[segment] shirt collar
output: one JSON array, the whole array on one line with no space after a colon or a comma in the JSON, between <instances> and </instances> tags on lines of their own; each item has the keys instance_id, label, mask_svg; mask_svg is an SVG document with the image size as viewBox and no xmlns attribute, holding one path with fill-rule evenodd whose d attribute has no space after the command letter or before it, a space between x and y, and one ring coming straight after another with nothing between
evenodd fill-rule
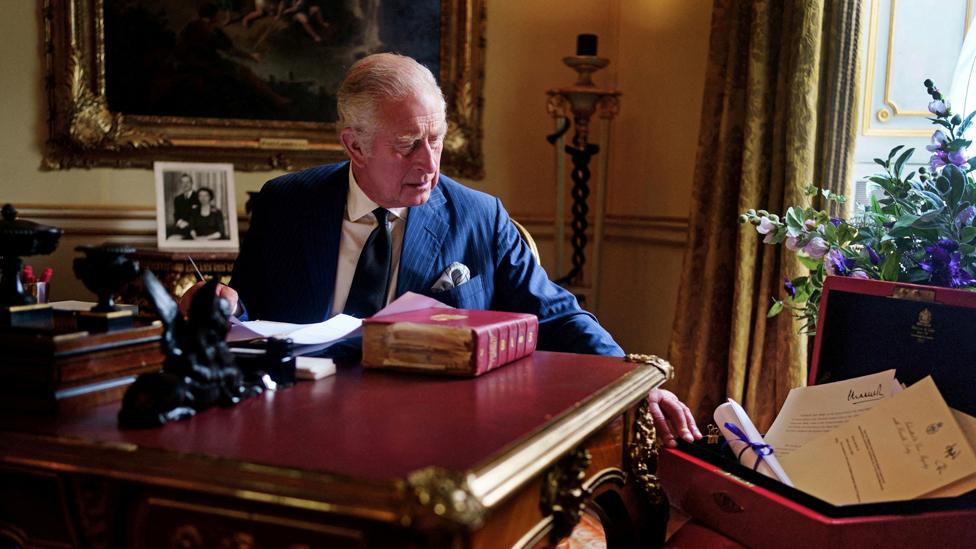
<instances>
[{"instance_id":1,"label":"shirt collar","mask_svg":"<svg viewBox=\"0 0 976 549\"><path fill-rule=\"evenodd\" d=\"M346 214L349 221L356 221L366 215L370 215L373 210L380 206L367 197L358 184L351 165L349 171L349 190L347 195L346 208ZM401 219L406 219L406 215L408 208L404 207L386 208L397 217Z\"/></svg>"}]
</instances>

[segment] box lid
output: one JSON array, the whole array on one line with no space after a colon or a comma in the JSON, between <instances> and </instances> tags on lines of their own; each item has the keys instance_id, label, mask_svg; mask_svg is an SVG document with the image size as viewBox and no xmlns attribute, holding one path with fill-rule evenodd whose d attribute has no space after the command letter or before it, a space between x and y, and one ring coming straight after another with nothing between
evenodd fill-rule
<instances>
[{"instance_id":1,"label":"box lid","mask_svg":"<svg viewBox=\"0 0 976 549\"><path fill-rule=\"evenodd\" d=\"M825 281L820 303L817 333L809 379L811 385L853 378L895 367L897 379L908 386L930 374L946 401L952 407L971 415L976 415L976 329L976 292L955 289L882 281L830 276Z\"/></svg>"}]
</instances>

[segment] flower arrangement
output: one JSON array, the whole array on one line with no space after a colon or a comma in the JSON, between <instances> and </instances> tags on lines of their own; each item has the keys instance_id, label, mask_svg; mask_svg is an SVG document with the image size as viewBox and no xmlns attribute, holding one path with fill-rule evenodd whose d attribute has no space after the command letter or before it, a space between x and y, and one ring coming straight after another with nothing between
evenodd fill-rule
<instances>
[{"instance_id":1,"label":"flower arrangement","mask_svg":"<svg viewBox=\"0 0 976 549\"><path fill-rule=\"evenodd\" d=\"M967 149L972 143L963 137L976 113L963 118L952 113L950 104L928 78L924 84L932 100L928 105L932 123L938 126L926 148L931 154L927 165L905 174L905 168L915 149L900 146L893 148L885 159L873 159L884 171L869 178L882 192L883 198L872 197L871 202L849 220L832 217L825 211L831 202L844 203L846 197L811 186L806 189L808 195L822 194L826 207L822 210L806 207L790 207L782 217L763 210L750 210L739 216L739 222L753 224L766 244L782 244L795 253L811 273L784 282L785 298L774 300L767 316L772 317L787 309L803 322L801 332L815 333L820 294L825 276L833 275L917 283L960 288L976 285L976 189L976 182L970 174L976 167L976 158L968 159Z\"/></svg>"}]
</instances>

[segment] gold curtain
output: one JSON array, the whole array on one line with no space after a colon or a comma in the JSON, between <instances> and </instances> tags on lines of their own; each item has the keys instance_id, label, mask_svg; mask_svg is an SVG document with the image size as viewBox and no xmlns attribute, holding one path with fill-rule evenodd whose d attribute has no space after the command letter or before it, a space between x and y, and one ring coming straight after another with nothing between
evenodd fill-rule
<instances>
[{"instance_id":1,"label":"gold curtain","mask_svg":"<svg viewBox=\"0 0 976 549\"><path fill-rule=\"evenodd\" d=\"M707 423L715 407L728 396L743 404L761 430L766 430L791 388L804 384L807 371L807 340L787 313L768 320L765 315L774 297L780 297L784 277L797 277L803 269L792 253L782 254L779 247L764 247L753 227L737 225L737 216L750 207L782 213L786 206L809 203L803 189L824 174L814 166L825 154L819 134L831 124L823 120L821 74L829 75L830 65L821 58L831 52L823 40L835 40L837 2L857 7L857 0L715 0L690 218L690 229L669 356L677 371L673 390L691 406L696 418ZM838 165L849 165L851 145L844 141Z\"/></svg>"}]
</instances>

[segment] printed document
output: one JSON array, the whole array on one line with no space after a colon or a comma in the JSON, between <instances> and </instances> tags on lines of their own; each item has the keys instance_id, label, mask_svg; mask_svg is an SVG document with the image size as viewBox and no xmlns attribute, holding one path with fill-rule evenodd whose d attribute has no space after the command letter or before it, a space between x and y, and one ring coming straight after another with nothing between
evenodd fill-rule
<instances>
[{"instance_id":1,"label":"printed document","mask_svg":"<svg viewBox=\"0 0 976 549\"><path fill-rule=\"evenodd\" d=\"M787 456L780 456L780 462L797 488L835 505L841 505L911 499L930 493L976 473L976 454L930 376L895 395L883 399L872 408L828 433L808 442Z\"/></svg>"},{"instance_id":2,"label":"printed document","mask_svg":"<svg viewBox=\"0 0 976 549\"><path fill-rule=\"evenodd\" d=\"M774 448L776 456L783 458L806 443L830 431L869 410L902 389L895 378L895 369L879 373L831 383L792 389L765 437L766 442Z\"/></svg>"}]
</instances>

